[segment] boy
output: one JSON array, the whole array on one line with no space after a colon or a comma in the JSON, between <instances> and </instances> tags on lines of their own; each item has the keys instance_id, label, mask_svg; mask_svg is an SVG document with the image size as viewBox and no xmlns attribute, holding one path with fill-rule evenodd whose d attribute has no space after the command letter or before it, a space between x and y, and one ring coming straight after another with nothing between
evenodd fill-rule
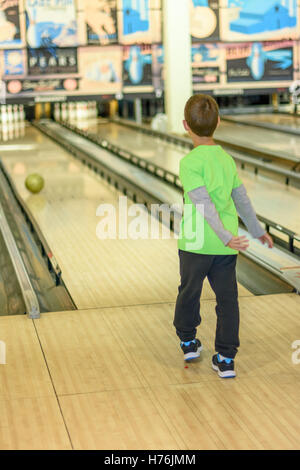
<instances>
[{"instance_id":1,"label":"boy","mask_svg":"<svg viewBox=\"0 0 300 470\"><path fill-rule=\"evenodd\" d=\"M193 141L194 149L180 161L180 178L184 191L185 207L181 225L181 234L179 240L179 251L181 284L178 290L174 321L176 332L180 339L185 361L199 357L202 346L200 341L196 337L196 328L201 324L200 309L200 299L204 278L208 278L210 284L216 295L217 307L216 305L217 323L215 343L216 354L212 357L212 366L221 378L235 377L234 361L239 345L239 312L236 274L237 252L247 250L249 243L246 237L238 237L238 212L251 235L272 248L274 243L259 223L244 186L238 176L235 162L213 139L213 135L220 121L218 105L212 97L199 94L191 97L186 104L184 126Z\"/></svg>"}]
</instances>

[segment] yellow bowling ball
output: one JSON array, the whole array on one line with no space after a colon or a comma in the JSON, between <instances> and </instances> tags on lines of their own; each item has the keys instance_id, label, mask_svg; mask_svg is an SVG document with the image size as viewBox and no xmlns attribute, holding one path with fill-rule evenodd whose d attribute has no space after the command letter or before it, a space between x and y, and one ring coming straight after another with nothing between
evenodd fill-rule
<instances>
[{"instance_id":1,"label":"yellow bowling ball","mask_svg":"<svg viewBox=\"0 0 300 470\"><path fill-rule=\"evenodd\" d=\"M44 180L42 176L38 174L31 174L29 175L28 175L25 181L25 185L26 187L30 192L35 194L40 192L43 189L44 185Z\"/></svg>"}]
</instances>

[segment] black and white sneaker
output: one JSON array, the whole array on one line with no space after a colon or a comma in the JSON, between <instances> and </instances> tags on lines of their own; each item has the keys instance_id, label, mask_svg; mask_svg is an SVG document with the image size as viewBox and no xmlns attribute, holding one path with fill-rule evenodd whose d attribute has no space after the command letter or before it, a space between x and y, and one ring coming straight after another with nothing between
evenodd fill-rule
<instances>
[{"instance_id":1,"label":"black and white sneaker","mask_svg":"<svg viewBox=\"0 0 300 470\"><path fill-rule=\"evenodd\" d=\"M226 359L220 360L219 354L217 354L213 356L212 361L212 368L216 371L218 372L219 377L224 378L232 378L236 377L236 374L234 370L234 360L232 359L230 360Z\"/></svg>"},{"instance_id":2,"label":"black and white sneaker","mask_svg":"<svg viewBox=\"0 0 300 470\"><path fill-rule=\"evenodd\" d=\"M194 340L187 342L181 342L181 349L183 350L184 354L184 360L187 361L201 357L200 356L200 352L202 351L202 347L201 343L199 339L194 339Z\"/></svg>"}]
</instances>

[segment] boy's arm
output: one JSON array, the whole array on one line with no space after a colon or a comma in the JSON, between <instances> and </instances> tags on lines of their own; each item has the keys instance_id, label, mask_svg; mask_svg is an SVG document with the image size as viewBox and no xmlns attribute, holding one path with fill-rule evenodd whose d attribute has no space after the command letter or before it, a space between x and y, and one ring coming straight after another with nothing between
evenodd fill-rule
<instances>
[{"instance_id":1,"label":"boy's arm","mask_svg":"<svg viewBox=\"0 0 300 470\"><path fill-rule=\"evenodd\" d=\"M205 219L220 239L226 245L232 240L233 234L225 229L221 220L214 204L211 199L207 190L205 186L201 186L189 192L188 195L193 204L197 207L197 205L201 205L204 210L203 215Z\"/></svg>"},{"instance_id":2,"label":"boy's arm","mask_svg":"<svg viewBox=\"0 0 300 470\"><path fill-rule=\"evenodd\" d=\"M255 238L260 238L266 234L265 228L264 230L257 218L256 213L247 194L246 187L242 184L240 186L232 190L232 198L236 207L237 211L248 230L251 235Z\"/></svg>"},{"instance_id":3,"label":"boy's arm","mask_svg":"<svg viewBox=\"0 0 300 470\"><path fill-rule=\"evenodd\" d=\"M232 189L232 198L239 214L242 220L250 233L254 238L258 238L262 244L267 244L269 248L273 248L273 242L272 238L262 227L257 218L255 211L247 194L245 186L242 184Z\"/></svg>"}]
</instances>

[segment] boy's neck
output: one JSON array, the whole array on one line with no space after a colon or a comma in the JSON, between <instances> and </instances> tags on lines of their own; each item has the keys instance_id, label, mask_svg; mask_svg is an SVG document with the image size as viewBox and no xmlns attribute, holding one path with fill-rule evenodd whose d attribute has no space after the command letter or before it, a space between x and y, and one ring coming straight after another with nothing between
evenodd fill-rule
<instances>
[{"instance_id":1,"label":"boy's neck","mask_svg":"<svg viewBox=\"0 0 300 470\"><path fill-rule=\"evenodd\" d=\"M194 148L195 148L202 145L208 145L206 146L212 145L216 145L214 140L213 137L200 137L194 134L191 137L193 142Z\"/></svg>"}]
</instances>

